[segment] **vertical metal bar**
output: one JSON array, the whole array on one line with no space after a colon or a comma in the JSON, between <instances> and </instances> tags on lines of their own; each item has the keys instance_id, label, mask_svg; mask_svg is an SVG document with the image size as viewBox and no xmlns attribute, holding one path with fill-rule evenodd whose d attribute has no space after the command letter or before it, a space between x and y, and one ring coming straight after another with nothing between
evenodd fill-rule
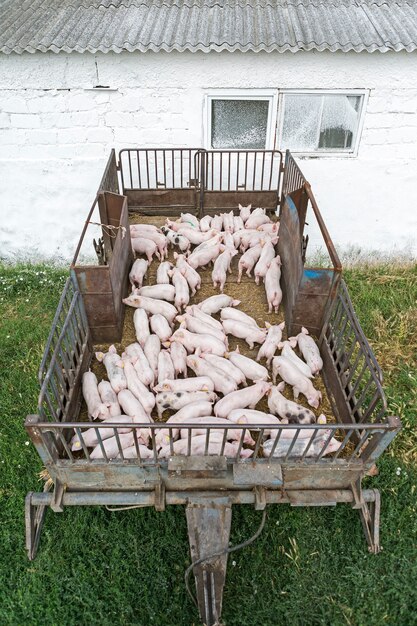
<instances>
[{"instance_id":1,"label":"vertical metal bar","mask_svg":"<svg viewBox=\"0 0 417 626\"><path fill-rule=\"evenodd\" d=\"M227 440L228 427L227 426L224 430L223 436L222 443L220 451L220 455L221 457L224 453L224 450Z\"/></svg>"},{"instance_id":2,"label":"vertical metal bar","mask_svg":"<svg viewBox=\"0 0 417 626\"><path fill-rule=\"evenodd\" d=\"M263 157L262 160L261 177L261 186L260 191L263 191L264 172L265 164L265 151L263 151L262 156Z\"/></svg>"},{"instance_id":3,"label":"vertical metal bar","mask_svg":"<svg viewBox=\"0 0 417 626\"><path fill-rule=\"evenodd\" d=\"M253 455L253 458L257 458L259 451L260 446L262 441L263 441L264 433L265 429L262 428L259 433L258 436Z\"/></svg>"},{"instance_id":4,"label":"vertical metal bar","mask_svg":"<svg viewBox=\"0 0 417 626\"><path fill-rule=\"evenodd\" d=\"M137 156L138 177L138 188L141 189L141 180L140 163L140 159L139 150L136 150Z\"/></svg>"},{"instance_id":5,"label":"vertical metal bar","mask_svg":"<svg viewBox=\"0 0 417 626\"><path fill-rule=\"evenodd\" d=\"M124 174L124 169L122 153L119 153L120 172L121 174L122 191L124 192L125 191Z\"/></svg>"},{"instance_id":6,"label":"vertical metal bar","mask_svg":"<svg viewBox=\"0 0 417 626\"><path fill-rule=\"evenodd\" d=\"M231 153L229 150L228 155L228 189L226 190L230 191L230 184L231 166Z\"/></svg>"},{"instance_id":7,"label":"vertical metal bar","mask_svg":"<svg viewBox=\"0 0 417 626\"><path fill-rule=\"evenodd\" d=\"M185 185L184 186L183 169L183 151L181 148L180 153L180 169L181 183L181 187L182 189ZM191 165L189 162L189 167L191 167Z\"/></svg>"},{"instance_id":8,"label":"vertical metal bar","mask_svg":"<svg viewBox=\"0 0 417 626\"><path fill-rule=\"evenodd\" d=\"M243 428L239 442L236 458L238 458L240 457L240 453L243 445L243 441L246 433L247 428Z\"/></svg>"},{"instance_id":9,"label":"vertical metal bar","mask_svg":"<svg viewBox=\"0 0 417 626\"><path fill-rule=\"evenodd\" d=\"M290 456L291 453L294 447L300 433L300 429L298 428L297 428L294 436L293 437L284 460L284 462L286 462Z\"/></svg>"},{"instance_id":10,"label":"vertical metal bar","mask_svg":"<svg viewBox=\"0 0 417 626\"><path fill-rule=\"evenodd\" d=\"M145 149L146 168L147 180L147 189L151 188L150 187L149 170L149 158L148 149Z\"/></svg>"},{"instance_id":11,"label":"vertical metal bar","mask_svg":"<svg viewBox=\"0 0 417 626\"><path fill-rule=\"evenodd\" d=\"M172 432L173 430L170 426L169 431L169 438L170 454L172 455L174 454L173 439L173 434Z\"/></svg>"},{"instance_id":12,"label":"vertical metal bar","mask_svg":"<svg viewBox=\"0 0 417 626\"><path fill-rule=\"evenodd\" d=\"M45 401L46 399L46 404L53 418L53 420L48 420L50 421L54 421L59 422L60 420L55 410L55 408L49 396L49 394L47 388L45 388L44 395Z\"/></svg>"},{"instance_id":13,"label":"vertical metal bar","mask_svg":"<svg viewBox=\"0 0 417 626\"><path fill-rule=\"evenodd\" d=\"M210 435L211 428L210 427L207 427L206 434L205 444L204 455L206 456L208 452L209 447Z\"/></svg>"},{"instance_id":14,"label":"vertical metal bar","mask_svg":"<svg viewBox=\"0 0 417 626\"><path fill-rule=\"evenodd\" d=\"M353 429L349 429L346 434L339 449L337 450L333 458L333 462L337 459L338 459L342 451L343 451L347 444L350 440L350 438L353 433Z\"/></svg>"},{"instance_id":15,"label":"vertical metal bar","mask_svg":"<svg viewBox=\"0 0 417 626\"><path fill-rule=\"evenodd\" d=\"M248 153L249 152L245 151L245 163L244 182L244 187L246 191L247 189L247 179L248 161Z\"/></svg>"},{"instance_id":16,"label":"vertical metal bar","mask_svg":"<svg viewBox=\"0 0 417 626\"><path fill-rule=\"evenodd\" d=\"M301 460L303 461L306 457L309 450L313 442L316 438L319 432L319 428L315 428L313 433L307 445L304 450L303 455L302 453Z\"/></svg>"},{"instance_id":17,"label":"vertical metal bar","mask_svg":"<svg viewBox=\"0 0 417 626\"><path fill-rule=\"evenodd\" d=\"M220 152L220 191L222 191L222 185L223 167L222 161L223 159L223 152Z\"/></svg>"},{"instance_id":18,"label":"vertical metal bar","mask_svg":"<svg viewBox=\"0 0 417 626\"><path fill-rule=\"evenodd\" d=\"M68 457L71 462L74 462L74 457L71 450L66 441L65 437L62 432L61 429L56 429L54 432L55 435L58 436L66 452Z\"/></svg>"},{"instance_id":19,"label":"vertical metal bar","mask_svg":"<svg viewBox=\"0 0 417 626\"><path fill-rule=\"evenodd\" d=\"M154 153L154 161L155 179L155 188L158 189L158 167L157 163L158 159L157 151L155 148Z\"/></svg>"},{"instance_id":20,"label":"vertical metal bar","mask_svg":"<svg viewBox=\"0 0 417 626\"><path fill-rule=\"evenodd\" d=\"M141 457L139 444L137 434L137 429L135 428L133 428L132 432L133 434L134 444L137 456L137 458L141 461L142 461Z\"/></svg>"},{"instance_id":21,"label":"vertical metal bar","mask_svg":"<svg viewBox=\"0 0 417 626\"><path fill-rule=\"evenodd\" d=\"M271 152L270 159L270 169L269 186L268 190L270 191L272 186L273 168L274 162L274 152ZM280 160L279 165L277 180L277 190L279 191L280 176L281 162Z\"/></svg>"},{"instance_id":22,"label":"vertical metal bar","mask_svg":"<svg viewBox=\"0 0 417 626\"><path fill-rule=\"evenodd\" d=\"M155 463L158 463L158 458L156 442L155 435L155 429L151 428L151 433L152 447L154 458Z\"/></svg>"},{"instance_id":23,"label":"vertical metal bar","mask_svg":"<svg viewBox=\"0 0 417 626\"><path fill-rule=\"evenodd\" d=\"M172 187L174 190L175 186L175 153L174 149L171 150L172 168Z\"/></svg>"},{"instance_id":24,"label":"vertical metal bar","mask_svg":"<svg viewBox=\"0 0 417 626\"><path fill-rule=\"evenodd\" d=\"M191 454L191 430L193 429L188 429L187 438L187 456L190 456Z\"/></svg>"},{"instance_id":25,"label":"vertical metal bar","mask_svg":"<svg viewBox=\"0 0 417 626\"><path fill-rule=\"evenodd\" d=\"M115 437L120 456L124 460L123 450L121 445L118 431L116 427L115 427L112 429Z\"/></svg>"},{"instance_id":26,"label":"vertical metal bar","mask_svg":"<svg viewBox=\"0 0 417 626\"><path fill-rule=\"evenodd\" d=\"M273 456L276 448L278 444L282 434L282 428L278 429L276 429L276 437L273 445L271 449L270 456L271 457Z\"/></svg>"},{"instance_id":27,"label":"vertical metal bar","mask_svg":"<svg viewBox=\"0 0 417 626\"><path fill-rule=\"evenodd\" d=\"M323 456L333 436L333 432L331 429L330 432L327 438L326 439L325 443L320 452L316 460L316 462L320 460Z\"/></svg>"},{"instance_id":28,"label":"vertical metal bar","mask_svg":"<svg viewBox=\"0 0 417 626\"><path fill-rule=\"evenodd\" d=\"M98 440L103 457L106 463L110 462L109 461L103 442L100 432L99 428L95 428L96 435Z\"/></svg>"},{"instance_id":29,"label":"vertical metal bar","mask_svg":"<svg viewBox=\"0 0 417 626\"><path fill-rule=\"evenodd\" d=\"M167 179L166 162L166 151L164 148L163 153L163 159L164 177L164 182L165 190L167 187Z\"/></svg>"},{"instance_id":30,"label":"vertical metal bar","mask_svg":"<svg viewBox=\"0 0 417 626\"><path fill-rule=\"evenodd\" d=\"M130 184L130 188L133 188L133 181L132 172L131 161L130 150L128 150L128 156L129 168Z\"/></svg>"},{"instance_id":31,"label":"vertical metal bar","mask_svg":"<svg viewBox=\"0 0 417 626\"><path fill-rule=\"evenodd\" d=\"M255 191L256 170L257 162L257 154L259 154L255 151L254 153L253 151L254 157L254 161L253 178L253 186L252 190Z\"/></svg>"},{"instance_id":32,"label":"vertical metal bar","mask_svg":"<svg viewBox=\"0 0 417 626\"><path fill-rule=\"evenodd\" d=\"M80 442L84 453L87 460L90 461L91 461L89 453L86 444L85 446L84 438L82 434L81 429L78 427L76 427L75 430Z\"/></svg>"}]
</instances>

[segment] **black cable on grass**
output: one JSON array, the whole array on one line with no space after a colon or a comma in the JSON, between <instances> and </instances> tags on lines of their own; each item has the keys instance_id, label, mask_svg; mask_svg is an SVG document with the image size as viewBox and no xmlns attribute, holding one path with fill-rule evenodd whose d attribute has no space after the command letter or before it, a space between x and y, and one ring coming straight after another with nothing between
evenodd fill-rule
<instances>
[{"instance_id":1,"label":"black cable on grass","mask_svg":"<svg viewBox=\"0 0 417 626\"><path fill-rule=\"evenodd\" d=\"M196 607L198 607L197 600L190 588L189 583L189 577L191 572L194 567L204 562L205 561L231 553L248 546L256 540L262 532L265 524L267 511L266 507L263 511L261 522L256 532L252 537L245 541L235 546L223 549L223 550L206 556L196 560L188 567L184 575L186 588L188 593Z\"/></svg>"}]
</instances>

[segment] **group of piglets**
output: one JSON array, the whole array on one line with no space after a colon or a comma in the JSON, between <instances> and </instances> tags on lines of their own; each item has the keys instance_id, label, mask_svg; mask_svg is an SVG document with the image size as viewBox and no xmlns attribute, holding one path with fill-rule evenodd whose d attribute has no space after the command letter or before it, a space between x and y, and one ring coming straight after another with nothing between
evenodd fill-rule
<instances>
[{"instance_id":1,"label":"group of piglets","mask_svg":"<svg viewBox=\"0 0 417 626\"><path fill-rule=\"evenodd\" d=\"M244 271L250 277L253 270L256 285L263 279L270 312L277 312L282 298L282 292L280 287L281 261L275 250L278 239L279 222L271 220L263 208L251 209L251 205L244 207L239 205L240 215L234 215L233 211L213 216L206 216L199 221L193 214L182 214L178 221L166 220L166 225L159 229L155 226L146 224L131 225L130 230L133 252L147 256L147 260L139 258L133 266L130 275L134 295L146 297L153 293L151 287L142 287L144 277L154 254L161 262L157 280L158 284L169 284L170 280L175 288L176 298L172 300L178 309L189 295L194 295L202 283L197 269L213 264L212 275L213 286L223 292L231 266L233 257L240 252L241 256L238 263L238 282L240 283ZM170 244L178 250L174 255L176 266L166 261Z\"/></svg>"},{"instance_id":2,"label":"group of piglets","mask_svg":"<svg viewBox=\"0 0 417 626\"><path fill-rule=\"evenodd\" d=\"M238 263L240 281L243 270L249 275L253 268L256 283L264 279L269 309L277 312L282 298L280 287L280 258L274 253L279 223L270 221L264 210L239 205L240 215L235 217L232 212L200 219L185 213L176 221L167 220L167 226L160 229L150 225L131 225L132 244L135 251L148 257L134 261L130 274L132 294L122 301L135 309L133 319L137 341L127 347L120 356L113 345L106 354L96 352L96 358L104 364L109 380L99 382L91 371L84 373L83 392L90 418L101 420L110 427L93 427L72 438L72 450L94 448L89 453L91 459L110 458L155 458L167 458L173 454L216 455L251 457L255 442L249 432L259 430L259 425L271 425L264 431L263 452L265 456L285 456L291 447L291 456L318 456L327 442L324 455L337 450L340 444L326 430L284 428L277 442L278 424L311 424L316 422L314 411L284 397L283 392L286 383L292 386L295 400L302 394L312 408L318 409L322 395L311 382L323 366L318 347L305 328L296 336L283 341L284 323L274 325L266 321L264 327L259 327L255 319L238 309L240 302L223 293L209 297L198 304L190 304L190 299L201 286L198 268L213 263L213 284L223 289L233 256L242 253ZM245 340L250 349L260 346L255 360L229 348L229 336ZM160 260L154 285L142 286L153 254ZM150 430L146 425L154 422L151 413L155 408L160 422L168 410L171 414L163 428ZM270 414L256 410L256 405L266 395ZM180 249L174 253L175 265L166 260L168 244ZM233 427L225 431L225 426L243 424L245 429ZM324 425L327 419L321 414L316 420ZM191 432L181 424L195 424ZM130 423L142 424L140 428L132 429ZM271 370L273 384L268 382ZM207 439L207 425L211 431ZM282 380L276 385L277 375ZM294 350L298 346L300 357Z\"/></svg>"}]
</instances>

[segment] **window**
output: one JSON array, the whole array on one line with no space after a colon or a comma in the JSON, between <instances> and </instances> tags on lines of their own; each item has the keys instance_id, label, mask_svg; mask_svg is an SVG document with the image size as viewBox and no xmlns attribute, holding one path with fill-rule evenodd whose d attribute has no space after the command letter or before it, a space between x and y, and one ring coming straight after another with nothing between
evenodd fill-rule
<instances>
[{"instance_id":1,"label":"window","mask_svg":"<svg viewBox=\"0 0 417 626\"><path fill-rule=\"evenodd\" d=\"M281 120L279 138L280 148L308 154L341 153L348 155L357 153L364 106L365 92L354 91L341 93L337 92L285 92L281 95L280 110L280 116Z\"/></svg>"},{"instance_id":2,"label":"window","mask_svg":"<svg viewBox=\"0 0 417 626\"><path fill-rule=\"evenodd\" d=\"M277 109L277 91L271 91L257 90L251 93L246 89L245 92L238 91L232 92L217 92L206 97L206 111L207 115L205 127L206 135L206 145L208 149L273 149Z\"/></svg>"}]
</instances>

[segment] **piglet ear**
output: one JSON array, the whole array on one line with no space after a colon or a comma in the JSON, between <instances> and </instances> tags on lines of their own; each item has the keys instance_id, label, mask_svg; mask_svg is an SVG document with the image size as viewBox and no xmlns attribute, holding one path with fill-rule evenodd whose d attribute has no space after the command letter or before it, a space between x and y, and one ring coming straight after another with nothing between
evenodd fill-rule
<instances>
[{"instance_id":1,"label":"piglet ear","mask_svg":"<svg viewBox=\"0 0 417 626\"><path fill-rule=\"evenodd\" d=\"M251 204L246 207L246 208L250 210L252 209L252 204Z\"/></svg>"},{"instance_id":2,"label":"piglet ear","mask_svg":"<svg viewBox=\"0 0 417 626\"><path fill-rule=\"evenodd\" d=\"M239 344L238 346L237 344L235 351L239 354L240 354Z\"/></svg>"},{"instance_id":3,"label":"piglet ear","mask_svg":"<svg viewBox=\"0 0 417 626\"><path fill-rule=\"evenodd\" d=\"M115 346L113 345L112 344L109 348L108 352L111 354L116 354L117 352L117 350Z\"/></svg>"},{"instance_id":4,"label":"piglet ear","mask_svg":"<svg viewBox=\"0 0 417 626\"><path fill-rule=\"evenodd\" d=\"M265 324L265 328L267 329L271 328L272 325L267 321L265 321L264 324Z\"/></svg>"},{"instance_id":5,"label":"piglet ear","mask_svg":"<svg viewBox=\"0 0 417 626\"><path fill-rule=\"evenodd\" d=\"M302 327L301 330L302 333L308 335L309 333L309 331L304 327Z\"/></svg>"},{"instance_id":6,"label":"piglet ear","mask_svg":"<svg viewBox=\"0 0 417 626\"><path fill-rule=\"evenodd\" d=\"M95 353L96 359L100 362L102 362L104 358L105 354L102 352L97 352Z\"/></svg>"},{"instance_id":7,"label":"piglet ear","mask_svg":"<svg viewBox=\"0 0 417 626\"><path fill-rule=\"evenodd\" d=\"M280 342L277 344L277 348L280 350L282 350L285 345L286 342Z\"/></svg>"},{"instance_id":8,"label":"piglet ear","mask_svg":"<svg viewBox=\"0 0 417 626\"><path fill-rule=\"evenodd\" d=\"M282 331L285 327L285 321L283 321L280 325L279 323L279 327Z\"/></svg>"},{"instance_id":9,"label":"piglet ear","mask_svg":"<svg viewBox=\"0 0 417 626\"><path fill-rule=\"evenodd\" d=\"M320 424L326 424L327 422L326 416L323 414L321 414L317 419L317 423Z\"/></svg>"},{"instance_id":10,"label":"piglet ear","mask_svg":"<svg viewBox=\"0 0 417 626\"><path fill-rule=\"evenodd\" d=\"M232 300L232 303L231 303L233 307L237 306L242 302L239 300Z\"/></svg>"},{"instance_id":11,"label":"piglet ear","mask_svg":"<svg viewBox=\"0 0 417 626\"><path fill-rule=\"evenodd\" d=\"M173 257L174 255L174 259L178 259L178 258L180 255L176 252L174 250Z\"/></svg>"},{"instance_id":12,"label":"piglet ear","mask_svg":"<svg viewBox=\"0 0 417 626\"><path fill-rule=\"evenodd\" d=\"M277 389L280 393L281 392L285 389L285 382L283 381L281 382L277 385Z\"/></svg>"}]
</instances>

